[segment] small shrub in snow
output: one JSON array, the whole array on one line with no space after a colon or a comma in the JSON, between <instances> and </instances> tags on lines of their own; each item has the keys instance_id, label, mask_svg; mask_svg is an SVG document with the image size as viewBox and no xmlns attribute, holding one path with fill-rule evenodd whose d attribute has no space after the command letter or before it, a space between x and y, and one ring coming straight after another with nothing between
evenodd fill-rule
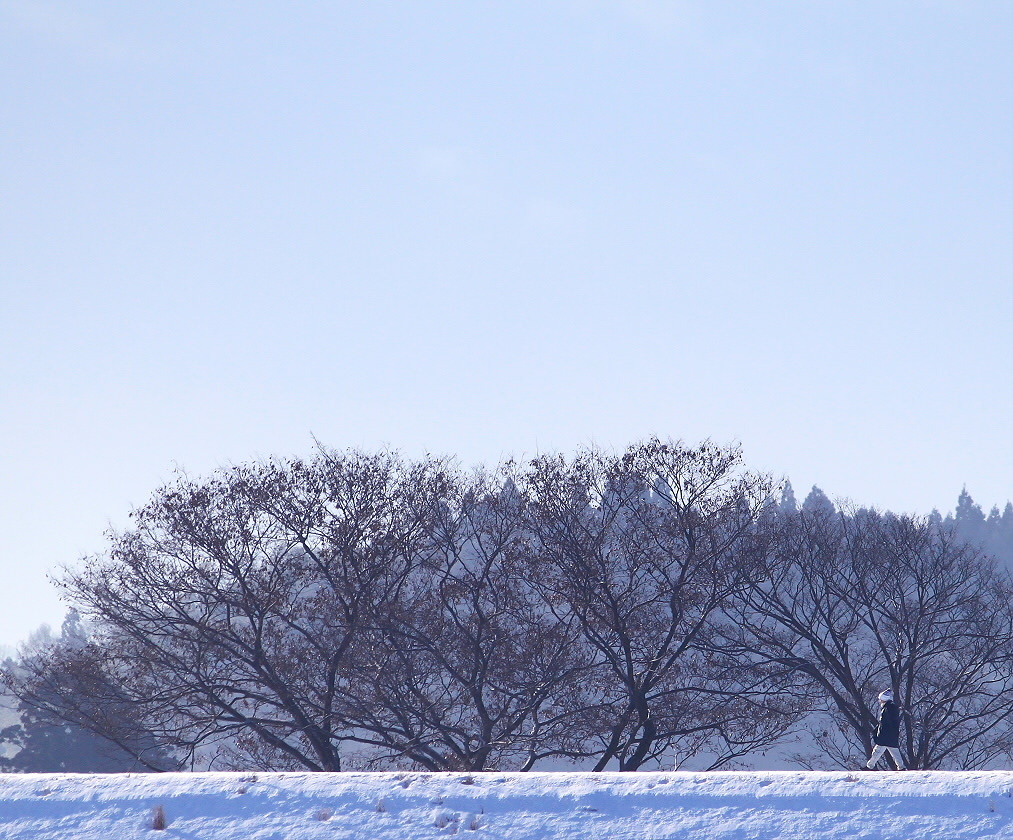
<instances>
[{"instance_id":1,"label":"small shrub in snow","mask_svg":"<svg viewBox=\"0 0 1013 840\"><path fill-rule=\"evenodd\" d=\"M315 817L316 821L324 822L329 820L333 814L331 810L326 808L322 808L316 812Z\"/></svg>"},{"instance_id":2,"label":"small shrub in snow","mask_svg":"<svg viewBox=\"0 0 1013 840\"><path fill-rule=\"evenodd\" d=\"M479 815L473 815L468 822L467 829L473 831L478 830L481 826L481 821Z\"/></svg>"},{"instance_id":3,"label":"small shrub in snow","mask_svg":"<svg viewBox=\"0 0 1013 840\"><path fill-rule=\"evenodd\" d=\"M473 785L476 781L472 775L468 775L461 779L461 783L465 785Z\"/></svg>"},{"instance_id":4,"label":"small shrub in snow","mask_svg":"<svg viewBox=\"0 0 1013 840\"><path fill-rule=\"evenodd\" d=\"M375 811L378 813L385 813L387 810L383 799L381 799L376 802Z\"/></svg>"},{"instance_id":5,"label":"small shrub in snow","mask_svg":"<svg viewBox=\"0 0 1013 840\"><path fill-rule=\"evenodd\" d=\"M159 805L152 809L152 815L151 826L152 830L165 830L167 823L163 806Z\"/></svg>"},{"instance_id":6,"label":"small shrub in snow","mask_svg":"<svg viewBox=\"0 0 1013 840\"><path fill-rule=\"evenodd\" d=\"M443 812L438 814L434 820L434 826L437 828L445 828L449 825L458 823L460 817L456 814L450 814ZM454 831L451 833L456 833L456 826L454 826Z\"/></svg>"}]
</instances>

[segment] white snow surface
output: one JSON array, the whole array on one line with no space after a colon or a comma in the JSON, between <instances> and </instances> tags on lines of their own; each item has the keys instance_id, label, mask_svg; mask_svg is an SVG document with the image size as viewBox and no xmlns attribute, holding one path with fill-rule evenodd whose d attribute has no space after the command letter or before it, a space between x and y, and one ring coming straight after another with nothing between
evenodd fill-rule
<instances>
[{"instance_id":1,"label":"white snow surface","mask_svg":"<svg viewBox=\"0 0 1013 840\"><path fill-rule=\"evenodd\" d=\"M373 840L429 840L454 835L515 840L608 840L719 839L878 838L960 840L964 838L1013 838L1013 771L951 772L833 772L767 771L760 772L520 773L277 773L51 774L0 775L0 838L98 840L303 840L358 838ZM167 827L153 830L153 813L160 807Z\"/></svg>"}]
</instances>

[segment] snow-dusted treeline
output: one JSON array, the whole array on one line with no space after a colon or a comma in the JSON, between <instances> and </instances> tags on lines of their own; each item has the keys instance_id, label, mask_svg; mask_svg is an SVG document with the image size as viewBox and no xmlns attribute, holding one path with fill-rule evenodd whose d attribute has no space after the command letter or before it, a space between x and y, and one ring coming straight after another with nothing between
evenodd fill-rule
<instances>
[{"instance_id":1,"label":"snow-dusted treeline","mask_svg":"<svg viewBox=\"0 0 1013 840\"><path fill-rule=\"evenodd\" d=\"M955 510L943 517L937 511L933 511L932 518L948 527L952 527L960 537L973 544L982 546L985 551L1013 570L1013 502L1007 502L1001 513L998 506L994 505L986 516L981 507L975 502L965 487L958 498Z\"/></svg>"},{"instance_id":2,"label":"snow-dusted treeline","mask_svg":"<svg viewBox=\"0 0 1013 840\"><path fill-rule=\"evenodd\" d=\"M435 457L412 462L390 453L320 451L309 459L239 465L204 480L182 479L158 491L108 549L67 574L61 584L88 621L89 637L39 647L8 678L23 702L101 734L152 767L165 770L167 749L189 767L322 770L401 767L434 770L525 770L568 763L593 769L724 766L797 736L803 766L853 766L867 752L874 721L868 706L880 689L891 686L900 702L909 767L985 767L1013 756L1013 611L1009 576L937 521L808 503L800 511L773 503L775 482L745 469L739 449L706 443L697 447L651 439L617 454L591 450L471 473Z\"/></svg>"}]
</instances>

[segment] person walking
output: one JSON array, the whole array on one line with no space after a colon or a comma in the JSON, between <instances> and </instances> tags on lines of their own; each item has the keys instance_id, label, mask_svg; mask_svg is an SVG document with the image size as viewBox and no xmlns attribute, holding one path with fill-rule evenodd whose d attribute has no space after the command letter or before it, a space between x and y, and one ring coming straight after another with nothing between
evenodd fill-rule
<instances>
[{"instance_id":1,"label":"person walking","mask_svg":"<svg viewBox=\"0 0 1013 840\"><path fill-rule=\"evenodd\" d=\"M897 770L906 770L899 748L899 716L897 708L893 700L893 693L890 688L880 693L878 697L881 705L878 725L874 737L874 748L865 769L872 770L880 758L888 752L893 759Z\"/></svg>"}]
</instances>

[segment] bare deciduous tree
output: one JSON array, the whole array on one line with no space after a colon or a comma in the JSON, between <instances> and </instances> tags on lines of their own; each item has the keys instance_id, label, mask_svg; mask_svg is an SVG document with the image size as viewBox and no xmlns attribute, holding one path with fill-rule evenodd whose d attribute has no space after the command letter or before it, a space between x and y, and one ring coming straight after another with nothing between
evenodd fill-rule
<instances>
[{"instance_id":1,"label":"bare deciduous tree","mask_svg":"<svg viewBox=\"0 0 1013 840\"><path fill-rule=\"evenodd\" d=\"M520 552L526 521L523 495L514 484L480 474L457 481L456 491L442 500L425 554L384 625L374 676L374 692L359 711L363 741L387 748L387 758L405 757L430 770L505 768L528 769L566 735L567 716L552 707L560 692L581 675L581 663L574 657L572 624L556 621L541 603L536 590L527 582Z\"/></svg>"},{"instance_id":2,"label":"bare deciduous tree","mask_svg":"<svg viewBox=\"0 0 1013 840\"><path fill-rule=\"evenodd\" d=\"M786 722L748 688L758 680L716 666L710 623L713 612L741 586L748 567L749 532L770 489L769 479L742 471L740 450L707 444L694 448L653 439L614 456L590 450L568 462L560 456L536 460L528 478L534 498L535 557L542 565L538 580L546 601L560 620L575 620L598 665L593 696L584 698L586 750L597 758L597 771L615 761L621 770L633 770L674 750L684 755L709 749L713 767L777 738Z\"/></svg>"},{"instance_id":3,"label":"bare deciduous tree","mask_svg":"<svg viewBox=\"0 0 1013 840\"><path fill-rule=\"evenodd\" d=\"M111 550L68 575L62 583L71 599L95 620L107 668L164 740L195 755L217 745L226 763L325 770L340 769L340 746L353 726L343 708L363 674L356 646L400 589L416 561L446 477L441 463L406 465L394 456L322 453L313 460L236 467L204 482L181 481L158 492L151 503L134 514L135 528L114 536Z\"/></svg>"},{"instance_id":4,"label":"bare deciduous tree","mask_svg":"<svg viewBox=\"0 0 1013 840\"><path fill-rule=\"evenodd\" d=\"M736 642L729 648L740 661L772 666L797 675L825 723L812 725L814 741L824 755L839 766L852 766L869 752L876 719L871 705L881 689L892 688L901 708L907 766L926 768L979 766L1012 750L1013 623L1010 580L976 552L927 520L860 510L846 515L824 508L776 518L770 525L766 562L758 568L742 598L725 602L726 630ZM818 755L802 760L822 764Z\"/></svg>"}]
</instances>

